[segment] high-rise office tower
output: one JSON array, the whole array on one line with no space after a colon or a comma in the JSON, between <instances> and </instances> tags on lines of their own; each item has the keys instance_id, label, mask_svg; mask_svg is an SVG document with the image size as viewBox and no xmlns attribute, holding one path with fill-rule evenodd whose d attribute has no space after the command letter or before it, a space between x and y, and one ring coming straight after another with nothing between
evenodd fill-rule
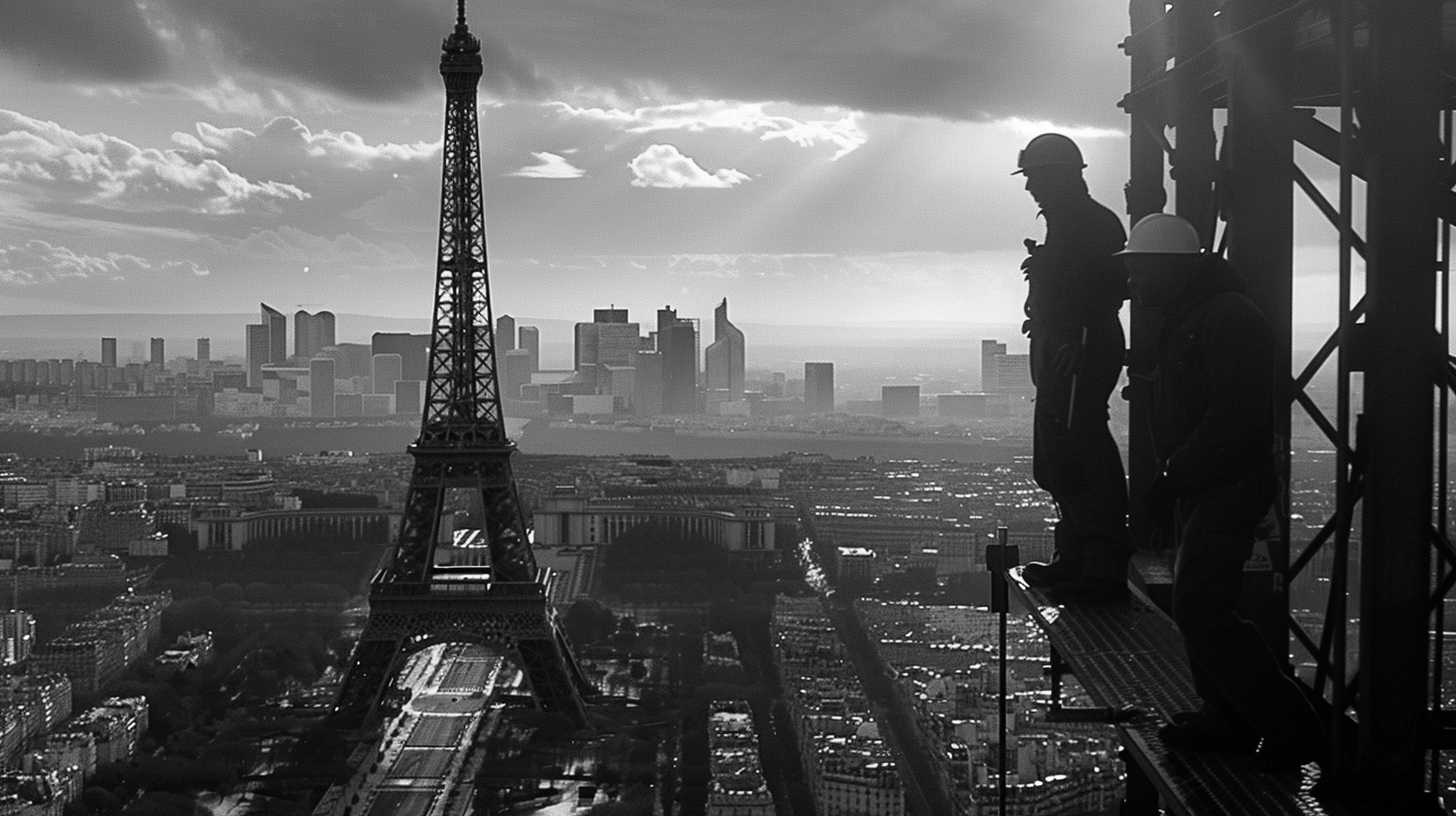
<instances>
[{"instance_id":1,"label":"high-rise office tower","mask_svg":"<svg viewBox=\"0 0 1456 816\"><path fill-rule=\"evenodd\" d=\"M636 371L632 404L634 415L648 417L663 413L663 356L659 351L643 351L634 352L632 364Z\"/></svg>"},{"instance_id":2,"label":"high-rise office tower","mask_svg":"<svg viewBox=\"0 0 1456 816\"><path fill-rule=\"evenodd\" d=\"M335 345L336 341L336 317L330 310L318 311L314 316L317 338L317 348Z\"/></svg>"},{"instance_id":3,"label":"high-rise office tower","mask_svg":"<svg viewBox=\"0 0 1456 816\"><path fill-rule=\"evenodd\" d=\"M805 362L804 367L804 393L805 411L809 414L831 414L835 411L834 388L834 364L830 362Z\"/></svg>"},{"instance_id":4,"label":"high-rise office tower","mask_svg":"<svg viewBox=\"0 0 1456 816\"><path fill-rule=\"evenodd\" d=\"M266 363L281 364L286 363L288 355L286 340L287 336L287 319L285 315L264 303L260 303L260 323L267 328L268 346Z\"/></svg>"},{"instance_id":5,"label":"high-rise office tower","mask_svg":"<svg viewBox=\"0 0 1456 816\"><path fill-rule=\"evenodd\" d=\"M210 338L204 337L196 339L196 357L199 363L206 363L210 361Z\"/></svg>"},{"instance_id":6,"label":"high-rise office tower","mask_svg":"<svg viewBox=\"0 0 1456 816\"><path fill-rule=\"evenodd\" d=\"M671 306L657 310L657 351L662 355L663 412L671 414L694 413L698 410L697 404L699 347L698 326L696 319L679 318Z\"/></svg>"},{"instance_id":7,"label":"high-rise office tower","mask_svg":"<svg viewBox=\"0 0 1456 816\"><path fill-rule=\"evenodd\" d=\"M630 355L642 347L639 324L628 321L628 309L594 309L593 323L576 323L574 333L574 368L590 382L595 381L598 365L626 366L630 364Z\"/></svg>"},{"instance_id":8,"label":"high-rise office tower","mask_svg":"<svg viewBox=\"0 0 1456 816\"><path fill-rule=\"evenodd\" d=\"M58 384L69 387L75 383L75 364L74 359L60 359L57 377Z\"/></svg>"},{"instance_id":9,"label":"high-rise office tower","mask_svg":"<svg viewBox=\"0 0 1456 816\"><path fill-rule=\"evenodd\" d=\"M670 414L691 414L697 412L697 364L696 360L697 332L695 325L688 321L679 319L664 330L659 330L659 348L666 347L662 352L663 412Z\"/></svg>"},{"instance_id":10,"label":"high-rise office tower","mask_svg":"<svg viewBox=\"0 0 1456 816\"><path fill-rule=\"evenodd\" d=\"M108 367L117 367L117 339L114 337L103 337L101 340L101 365Z\"/></svg>"},{"instance_id":11,"label":"high-rise office tower","mask_svg":"<svg viewBox=\"0 0 1456 816\"><path fill-rule=\"evenodd\" d=\"M540 337L539 328L532 326L520 326L518 330L519 336L519 348L530 352L531 358L530 368L533 373L541 370L540 363Z\"/></svg>"},{"instance_id":12,"label":"high-rise office tower","mask_svg":"<svg viewBox=\"0 0 1456 816\"><path fill-rule=\"evenodd\" d=\"M160 368L165 367L165 343L164 338L152 337L150 340L150 354L149 363L153 366Z\"/></svg>"},{"instance_id":13,"label":"high-rise office tower","mask_svg":"<svg viewBox=\"0 0 1456 816\"><path fill-rule=\"evenodd\" d=\"M1001 356L1005 355L1007 350L1006 344L992 339L982 339L981 344L981 392L986 393L996 393L1000 391L997 360Z\"/></svg>"},{"instance_id":14,"label":"high-rise office tower","mask_svg":"<svg viewBox=\"0 0 1456 816\"><path fill-rule=\"evenodd\" d=\"M270 362L270 327L265 324L248 324L246 328L245 348L246 354L247 383L250 388L261 388L262 382L262 366Z\"/></svg>"},{"instance_id":15,"label":"high-rise office tower","mask_svg":"<svg viewBox=\"0 0 1456 816\"><path fill-rule=\"evenodd\" d=\"M514 349L501 354L501 371L500 386L502 399L521 400L521 387L531 382L531 353L524 349Z\"/></svg>"},{"instance_id":16,"label":"high-rise office tower","mask_svg":"<svg viewBox=\"0 0 1456 816\"><path fill-rule=\"evenodd\" d=\"M372 383L371 394L395 394L395 383L402 379L407 379L403 374L403 362L400 354L390 353L372 355Z\"/></svg>"},{"instance_id":17,"label":"high-rise office tower","mask_svg":"<svg viewBox=\"0 0 1456 816\"><path fill-rule=\"evenodd\" d=\"M300 310L294 314L294 356L302 360L317 356L322 349L335 344L335 318L332 312L326 311L311 314L304 310Z\"/></svg>"},{"instance_id":18,"label":"high-rise office tower","mask_svg":"<svg viewBox=\"0 0 1456 816\"><path fill-rule=\"evenodd\" d=\"M314 357L309 362L310 406L310 415L314 417L333 417L335 413L335 360L330 357Z\"/></svg>"},{"instance_id":19,"label":"high-rise office tower","mask_svg":"<svg viewBox=\"0 0 1456 816\"><path fill-rule=\"evenodd\" d=\"M516 321L511 315L503 315L496 320L495 335L495 347L498 352L508 352L516 348Z\"/></svg>"},{"instance_id":20,"label":"high-rise office tower","mask_svg":"<svg viewBox=\"0 0 1456 816\"><path fill-rule=\"evenodd\" d=\"M706 349L705 360L706 388L714 390L726 390L730 399L737 400L742 398L745 386L746 345L744 334L729 321L727 314L727 302L725 297L714 312L714 342Z\"/></svg>"},{"instance_id":21,"label":"high-rise office tower","mask_svg":"<svg viewBox=\"0 0 1456 816\"><path fill-rule=\"evenodd\" d=\"M377 332L372 337L372 354L398 354L402 361L402 380L426 380L430 345L430 334L395 333Z\"/></svg>"},{"instance_id":22,"label":"high-rise office tower","mask_svg":"<svg viewBox=\"0 0 1456 816\"><path fill-rule=\"evenodd\" d=\"M889 417L911 417L918 416L920 412L920 387L916 385L887 385L882 387L882 416Z\"/></svg>"}]
</instances>

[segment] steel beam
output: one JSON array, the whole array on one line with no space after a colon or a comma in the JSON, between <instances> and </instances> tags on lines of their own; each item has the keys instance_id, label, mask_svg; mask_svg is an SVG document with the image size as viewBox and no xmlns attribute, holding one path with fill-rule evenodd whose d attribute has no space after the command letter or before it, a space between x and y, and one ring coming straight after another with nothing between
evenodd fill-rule
<instances>
[{"instance_id":1,"label":"steel beam","mask_svg":"<svg viewBox=\"0 0 1456 816\"><path fill-rule=\"evenodd\" d=\"M1171 171L1176 184L1176 212L1197 226L1205 247L1211 247L1216 216L1213 192L1215 176L1215 137L1212 124L1212 104L1205 93L1200 72L1188 70L1189 64L1207 53L1213 41L1213 12L1211 0L1178 0L1175 23L1176 33L1176 73L1173 80L1176 93L1173 116L1176 139Z\"/></svg>"},{"instance_id":2,"label":"steel beam","mask_svg":"<svg viewBox=\"0 0 1456 816\"><path fill-rule=\"evenodd\" d=\"M1441 359L1435 328L1437 198L1443 176L1437 136L1441 73L1439 54L1441 20L1439 0L1410 0L1370 5L1372 73L1361 107L1362 137L1368 176L1368 322L1372 348L1381 361L1366 373L1362 449L1368 462L1363 529L1359 688L1356 769L1360 786L1379 791L1390 812L1412 812L1424 786L1429 672L1427 632L1431 575L1428 533L1432 512L1434 386Z\"/></svg>"},{"instance_id":3,"label":"steel beam","mask_svg":"<svg viewBox=\"0 0 1456 816\"><path fill-rule=\"evenodd\" d=\"M1228 210L1229 260L1247 281L1249 293L1269 321L1273 331L1276 366L1273 427L1276 437L1276 465L1283 487L1276 498L1279 535L1268 554L1275 571L1245 591L1261 616L1256 622L1275 654L1287 659L1289 648L1285 619L1289 611L1285 589L1276 578L1289 563L1289 457L1293 267L1293 150L1290 95L1293 40L1293 15L1280 13L1292 5L1291 0L1239 0L1224 5L1219 23L1233 33L1220 39L1219 55L1228 86L1228 126L1225 132L1226 175L1219 190Z\"/></svg>"},{"instance_id":4,"label":"steel beam","mask_svg":"<svg viewBox=\"0 0 1456 816\"><path fill-rule=\"evenodd\" d=\"M1166 143L1164 113L1160 105L1137 102L1130 97L1123 102L1130 119L1130 176L1124 192L1130 225L1146 215L1161 211L1167 203L1164 157ZM1129 530L1135 548L1144 550L1153 547L1153 536L1142 497L1146 494L1158 465L1151 438L1137 430L1149 427L1148 394L1131 375L1128 392L1130 429L1128 447L1129 473ZM1131 63L1131 87L1137 87L1149 77L1163 72L1171 37L1161 35L1155 38L1132 36L1123 44ZM1154 348L1158 330L1154 315L1134 305L1130 306L1129 345L1127 361L1130 374L1152 369ZM1135 32L1158 31L1166 33L1170 27L1162 0L1132 0L1129 7L1131 30Z\"/></svg>"}]
</instances>

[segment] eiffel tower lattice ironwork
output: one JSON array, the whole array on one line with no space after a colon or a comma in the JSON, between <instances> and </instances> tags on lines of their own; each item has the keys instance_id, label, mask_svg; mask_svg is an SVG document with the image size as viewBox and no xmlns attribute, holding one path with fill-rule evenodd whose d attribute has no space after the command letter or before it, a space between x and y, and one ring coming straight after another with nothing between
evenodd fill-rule
<instances>
[{"instance_id":1,"label":"eiffel tower lattice ironwork","mask_svg":"<svg viewBox=\"0 0 1456 816\"><path fill-rule=\"evenodd\" d=\"M475 89L483 72L479 41L466 26L464 0L458 0L459 15L454 31L444 42L440 69L446 88L441 207L434 315L421 433L409 450L415 461L392 563L373 576L369 618L356 647L333 714L335 725L358 728L372 722L408 655L432 642L473 642L494 646L517 658L539 705L585 723L583 695L590 692L549 603L551 571L538 568L526 535L510 461L514 446L506 436L499 395L486 258ZM447 491L460 489L478 501L489 558L489 567L435 564Z\"/></svg>"}]
</instances>

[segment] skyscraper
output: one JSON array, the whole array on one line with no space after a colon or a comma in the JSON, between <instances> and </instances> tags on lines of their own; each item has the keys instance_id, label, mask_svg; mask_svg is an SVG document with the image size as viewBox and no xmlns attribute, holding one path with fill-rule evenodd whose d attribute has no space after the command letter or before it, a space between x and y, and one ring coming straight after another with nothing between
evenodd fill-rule
<instances>
[{"instance_id":1,"label":"skyscraper","mask_svg":"<svg viewBox=\"0 0 1456 816\"><path fill-rule=\"evenodd\" d=\"M714 311L714 342L707 348L705 356L706 388L716 390L727 390L729 399L737 400L742 398L745 385L746 344L744 334L729 321L727 314L727 302L725 297Z\"/></svg>"},{"instance_id":2,"label":"skyscraper","mask_svg":"<svg viewBox=\"0 0 1456 816\"><path fill-rule=\"evenodd\" d=\"M640 351L633 354L632 364L636 371L632 404L634 415L648 417L663 413L663 355L656 351Z\"/></svg>"},{"instance_id":3,"label":"skyscraper","mask_svg":"<svg viewBox=\"0 0 1456 816\"><path fill-rule=\"evenodd\" d=\"M666 347L662 352L663 412L671 414L691 414L697 412L697 366L696 362L697 332L695 325L688 321L679 319L664 329L659 330L659 348Z\"/></svg>"},{"instance_id":4,"label":"skyscraper","mask_svg":"<svg viewBox=\"0 0 1456 816\"><path fill-rule=\"evenodd\" d=\"M399 354L389 353L372 355L372 383L371 394L395 394L395 383L406 378L402 376L403 362Z\"/></svg>"},{"instance_id":5,"label":"skyscraper","mask_svg":"<svg viewBox=\"0 0 1456 816\"><path fill-rule=\"evenodd\" d=\"M502 399L519 400L521 397L521 387L529 383L531 379L531 353L524 349L514 349L504 352L500 357L500 386Z\"/></svg>"},{"instance_id":6,"label":"skyscraper","mask_svg":"<svg viewBox=\"0 0 1456 816\"><path fill-rule=\"evenodd\" d=\"M1005 354L1007 350L1006 345L993 339L982 339L981 344L981 392L986 393L996 393L1000 391L1000 385L997 375L998 370L997 358Z\"/></svg>"},{"instance_id":7,"label":"skyscraper","mask_svg":"<svg viewBox=\"0 0 1456 816\"><path fill-rule=\"evenodd\" d=\"M117 363L117 339L114 337L103 337L101 340L101 362L103 366L110 367L116 367Z\"/></svg>"},{"instance_id":8,"label":"skyscraper","mask_svg":"<svg viewBox=\"0 0 1456 816\"><path fill-rule=\"evenodd\" d=\"M160 368L165 367L165 343L164 338L152 337L150 340L150 352L149 363L153 366Z\"/></svg>"},{"instance_id":9,"label":"skyscraper","mask_svg":"<svg viewBox=\"0 0 1456 816\"><path fill-rule=\"evenodd\" d=\"M628 322L628 309L595 309L592 323L576 323L574 331L574 368L588 382L596 382L597 367L601 365L629 366L631 354L642 348L639 323Z\"/></svg>"},{"instance_id":10,"label":"skyscraper","mask_svg":"<svg viewBox=\"0 0 1456 816\"><path fill-rule=\"evenodd\" d=\"M499 354L516 349L516 321L511 315L503 315L497 319L495 331L495 348Z\"/></svg>"},{"instance_id":11,"label":"skyscraper","mask_svg":"<svg viewBox=\"0 0 1456 816\"><path fill-rule=\"evenodd\" d=\"M275 364L282 364L287 362L287 319L285 315L264 303L260 303L261 324L266 327L268 342L267 356L264 362Z\"/></svg>"},{"instance_id":12,"label":"skyscraper","mask_svg":"<svg viewBox=\"0 0 1456 816\"><path fill-rule=\"evenodd\" d=\"M246 328L245 348L246 352L247 383L250 388L261 388L262 382L262 366L269 363L270 351L270 327L265 324L248 324Z\"/></svg>"},{"instance_id":13,"label":"skyscraper","mask_svg":"<svg viewBox=\"0 0 1456 816\"><path fill-rule=\"evenodd\" d=\"M335 413L335 360L330 357L315 357L309 361L310 405L310 416L315 417L333 417Z\"/></svg>"},{"instance_id":14,"label":"skyscraper","mask_svg":"<svg viewBox=\"0 0 1456 816\"><path fill-rule=\"evenodd\" d=\"M430 345L430 334L423 334L376 332L372 337L372 354L398 354L402 361L402 380L426 380Z\"/></svg>"},{"instance_id":15,"label":"skyscraper","mask_svg":"<svg viewBox=\"0 0 1456 816\"><path fill-rule=\"evenodd\" d=\"M199 363L205 363L210 361L210 338L204 337L196 339L196 357Z\"/></svg>"},{"instance_id":16,"label":"skyscraper","mask_svg":"<svg viewBox=\"0 0 1456 816\"><path fill-rule=\"evenodd\" d=\"M834 386L834 364L830 362L805 362L804 367L805 411L809 414L829 414L835 411Z\"/></svg>"},{"instance_id":17,"label":"skyscraper","mask_svg":"<svg viewBox=\"0 0 1456 816\"><path fill-rule=\"evenodd\" d=\"M322 349L335 344L335 318L332 312L322 311L312 315L303 309L294 314L294 329L295 335L294 356L303 360L317 356Z\"/></svg>"},{"instance_id":18,"label":"skyscraper","mask_svg":"<svg viewBox=\"0 0 1456 816\"><path fill-rule=\"evenodd\" d=\"M532 326L520 326L518 330L519 334L519 348L529 351L531 358L530 369L533 373L541 370L540 363L540 339L539 328Z\"/></svg>"}]
</instances>

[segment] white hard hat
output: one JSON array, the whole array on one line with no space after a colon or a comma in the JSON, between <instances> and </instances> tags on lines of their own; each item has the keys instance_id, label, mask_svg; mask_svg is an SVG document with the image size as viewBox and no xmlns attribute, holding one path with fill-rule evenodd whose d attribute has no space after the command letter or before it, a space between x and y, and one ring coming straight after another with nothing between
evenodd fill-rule
<instances>
[{"instance_id":1,"label":"white hard hat","mask_svg":"<svg viewBox=\"0 0 1456 816\"><path fill-rule=\"evenodd\" d=\"M1188 221L1178 216L1165 213L1153 213L1142 218L1132 227L1125 249L1115 254L1120 255L1143 254L1196 255L1203 253L1202 244L1197 231Z\"/></svg>"}]
</instances>

